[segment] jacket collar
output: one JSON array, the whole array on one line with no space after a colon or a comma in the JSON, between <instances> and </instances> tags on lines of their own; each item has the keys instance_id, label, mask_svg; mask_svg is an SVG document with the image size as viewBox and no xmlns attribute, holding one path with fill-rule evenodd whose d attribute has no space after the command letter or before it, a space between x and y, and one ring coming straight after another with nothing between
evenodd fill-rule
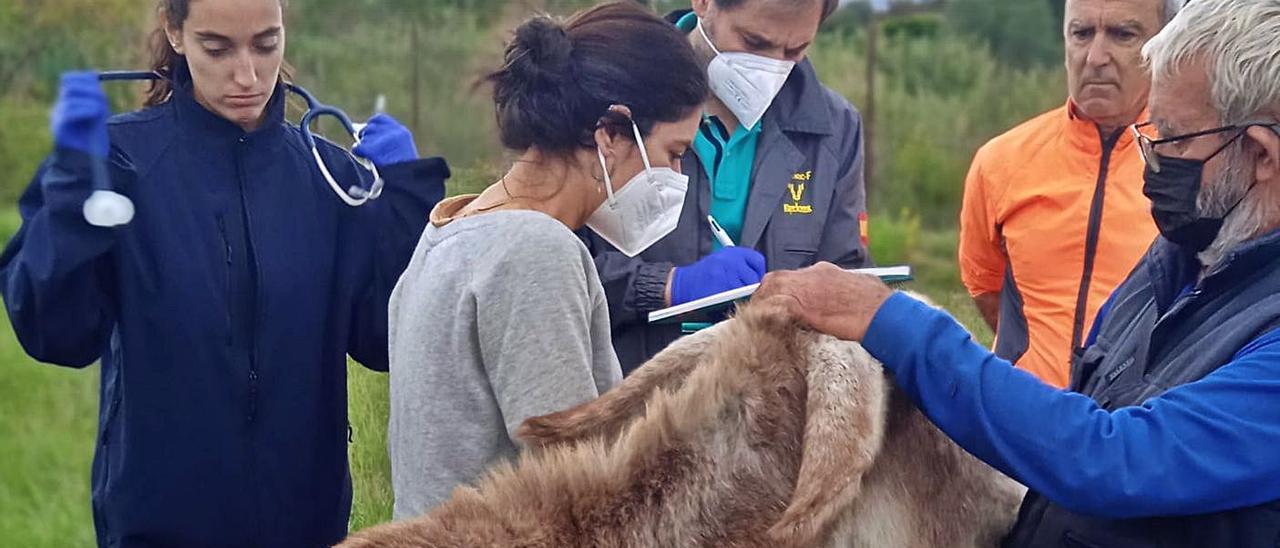
<instances>
[{"instance_id":1,"label":"jacket collar","mask_svg":"<svg viewBox=\"0 0 1280 548\"><path fill-rule=\"evenodd\" d=\"M1094 122L1081 114L1073 100L1068 97L1066 105L1066 137L1073 148L1091 155L1100 155L1103 151L1105 141L1109 138L1116 139L1113 150L1121 150L1133 144L1133 137L1127 127L1121 128L1118 136L1112 135L1103 135L1099 126ZM1139 121L1147 119L1147 112L1145 108L1139 116Z\"/></svg>"},{"instance_id":2,"label":"jacket collar","mask_svg":"<svg viewBox=\"0 0 1280 548\"><path fill-rule=\"evenodd\" d=\"M1149 267L1158 308L1162 313L1170 308L1184 288L1197 282L1201 267L1196 255L1160 236L1152 247ZM1280 261L1280 230L1276 230L1241 244L1227 254L1221 264L1214 265L1198 285L1204 289L1237 283L1250 279L1251 275L1259 271L1276 267Z\"/></svg>"},{"instance_id":3,"label":"jacket collar","mask_svg":"<svg viewBox=\"0 0 1280 548\"><path fill-rule=\"evenodd\" d=\"M283 84L278 83L266 107L263 122L257 129L251 132L246 132L236 124L212 112L198 102L194 96L192 79L188 67L183 63L175 69L172 77L173 91L170 99L177 114L179 124L185 129L210 138L231 140L243 138L256 140L261 138L278 135L283 129L285 124L285 99L286 93Z\"/></svg>"},{"instance_id":4,"label":"jacket collar","mask_svg":"<svg viewBox=\"0 0 1280 548\"><path fill-rule=\"evenodd\" d=\"M786 132L796 132L830 136L834 131L832 120L833 115L825 93L812 64L807 58L796 64L784 85L766 112L764 118L766 127L776 127ZM679 19L692 11L688 9L671 11L664 18L674 25Z\"/></svg>"},{"instance_id":5,"label":"jacket collar","mask_svg":"<svg viewBox=\"0 0 1280 548\"><path fill-rule=\"evenodd\" d=\"M830 135L834 132L832 121L833 115L826 97L826 93L819 81L811 62L806 58L797 64L780 92L764 116L783 131L807 133L819 135Z\"/></svg>"}]
</instances>

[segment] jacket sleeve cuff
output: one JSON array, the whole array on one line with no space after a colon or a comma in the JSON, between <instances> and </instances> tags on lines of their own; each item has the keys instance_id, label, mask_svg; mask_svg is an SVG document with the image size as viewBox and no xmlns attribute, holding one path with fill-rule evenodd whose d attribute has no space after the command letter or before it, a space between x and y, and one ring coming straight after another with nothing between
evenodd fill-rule
<instances>
[{"instance_id":1,"label":"jacket sleeve cuff","mask_svg":"<svg viewBox=\"0 0 1280 548\"><path fill-rule=\"evenodd\" d=\"M897 373L899 367L912 362L912 352L928 347L927 338L931 331L918 328L928 324L928 320L939 311L899 291L893 293L880 307L873 318L863 339L862 344L865 349L891 371Z\"/></svg>"},{"instance_id":2,"label":"jacket sleeve cuff","mask_svg":"<svg viewBox=\"0 0 1280 548\"><path fill-rule=\"evenodd\" d=\"M56 176L47 178L43 184L45 191L66 192L82 195L81 201L92 193L93 189L92 173L94 158L85 152L59 146L55 148L52 157L51 169L56 172Z\"/></svg>"},{"instance_id":3,"label":"jacket sleeve cuff","mask_svg":"<svg viewBox=\"0 0 1280 548\"><path fill-rule=\"evenodd\" d=\"M379 172L387 183L406 184L411 184L415 181L430 180L437 180L442 181L451 177L451 172L445 160L439 157L431 157L392 164L385 166L379 167Z\"/></svg>"},{"instance_id":4,"label":"jacket sleeve cuff","mask_svg":"<svg viewBox=\"0 0 1280 548\"><path fill-rule=\"evenodd\" d=\"M84 222L83 213L83 204L94 193L93 168L94 162L108 162L109 160L96 158L85 152L58 146L51 156L52 160L48 170L42 176L40 183L44 199L44 208L55 217L66 219L74 219L97 232L110 233L109 227L95 227ZM109 189L128 196L129 192L129 182L117 178L108 181ZM110 170L109 164L105 169Z\"/></svg>"},{"instance_id":5,"label":"jacket sleeve cuff","mask_svg":"<svg viewBox=\"0 0 1280 548\"><path fill-rule=\"evenodd\" d=\"M635 295L635 309L642 315L666 307L666 298L667 278L674 267L673 263L661 262L644 263L637 269L634 283Z\"/></svg>"}]
</instances>

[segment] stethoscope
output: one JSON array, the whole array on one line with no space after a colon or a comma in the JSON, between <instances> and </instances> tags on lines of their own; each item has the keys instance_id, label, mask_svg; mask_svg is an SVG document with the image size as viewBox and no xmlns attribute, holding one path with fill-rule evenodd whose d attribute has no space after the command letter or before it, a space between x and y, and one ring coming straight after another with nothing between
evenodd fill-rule
<instances>
[{"instance_id":1,"label":"stethoscope","mask_svg":"<svg viewBox=\"0 0 1280 548\"><path fill-rule=\"evenodd\" d=\"M355 162L373 175L373 183L367 189L358 183L344 191L335 179L318 151L316 140L311 131L311 123L320 116L330 116L337 119L354 140L353 147L359 143L365 124L354 124L349 116L338 108L321 103L309 92L300 86L290 83L284 83L287 90L303 98L307 105L307 110L298 124L306 144L311 150L316 165L330 187L345 204L355 207L376 199L381 195L384 183L375 165L369 160L347 152ZM84 204L83 213L87 222L96 226L111 227L129 223L134 215L134 206L128 198L114 191L110 183L105 159L94 159L92 170L93 192ZM150 81L163 79L162 75L149 71L109 71L98 73L99 81Z\"/></svg>"}]
</instances>

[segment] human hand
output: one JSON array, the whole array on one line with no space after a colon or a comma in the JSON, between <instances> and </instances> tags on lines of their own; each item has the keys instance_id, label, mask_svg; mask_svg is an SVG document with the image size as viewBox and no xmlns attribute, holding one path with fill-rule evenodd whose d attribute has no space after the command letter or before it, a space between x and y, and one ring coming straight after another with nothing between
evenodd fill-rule
<instances>
[{"instance_id":1,"label":"human hand","mask_svg":"<svg viewBox=\"0 0 1280 548\"><path fill-rule=\"evenodd\" d=\"M359 143L353 148L352 153L373 162L375 166L381 167L418 159L417 150L411 133L408 128L387 114L378 114L370 118L360 133Z\"/></svg>"},{"instance_id":2,"label":"human hand","mask_svg":"<svg viewBox=\"0 0 1280 548\"><path fill-rule=\"evenodd\" d=\"M110 113L107 97L99 82L97 73L91 71L63 72L61 79L58 98L51 112L50 119L51 132L56 146L86 153L99 158L107 158L109 150L107 123Z\"/></svg>"},{"instance_id":3,"label":"human hand","mask_svg":"<svg viewBox=\"0 0 1280 548\"><path fill-rule=\"evenodd\" d=\"M672 306L681 304L714 294L759 282L766 270L765 257L753 249L742 247L724 247L690 265L675 268L672 275L670 293Z\"/></svg>"},{"instance_id":4,"label":"human hand","mask_svg":"<svg viewBox=\"0 0 1280 548\"><path fill-rule=\"evenodd\" d=\"M782 296L772 300L788 308L803 323L815 330L844 340L861 341L880 306L892 295L893 291L876 276L849 272L824 262L798 271L773 272L764 277L760 289L752 296L753 300L762 300Z\"/></svg>"}]
</instances>

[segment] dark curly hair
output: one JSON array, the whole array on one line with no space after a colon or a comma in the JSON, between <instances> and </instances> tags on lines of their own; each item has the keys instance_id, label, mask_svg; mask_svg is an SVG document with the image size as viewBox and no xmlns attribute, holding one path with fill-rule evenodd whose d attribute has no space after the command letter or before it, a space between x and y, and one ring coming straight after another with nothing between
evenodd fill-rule
<instances>
[{"instance_id":1,"label":"dark curly hair","mask_svg":"<svg viewBox=\"0 0 1280 548\"><path fill-rule=\"evenodd\" d=\"M677 121L699 108L707 95L707 80L686 38L670 24L632 0L604 4L579 12L563 22L548 16L537 16L518 26L505 53L505 65L485 78L493 87L497 121L503 145L518 152L533 148L549 154L568 154L593 143L592 134L603 123L609 131L630 135L630 121L608 110L614 104L628 106L643 135L650 133L655 123Z\"/></svg>"}]
</instances>

